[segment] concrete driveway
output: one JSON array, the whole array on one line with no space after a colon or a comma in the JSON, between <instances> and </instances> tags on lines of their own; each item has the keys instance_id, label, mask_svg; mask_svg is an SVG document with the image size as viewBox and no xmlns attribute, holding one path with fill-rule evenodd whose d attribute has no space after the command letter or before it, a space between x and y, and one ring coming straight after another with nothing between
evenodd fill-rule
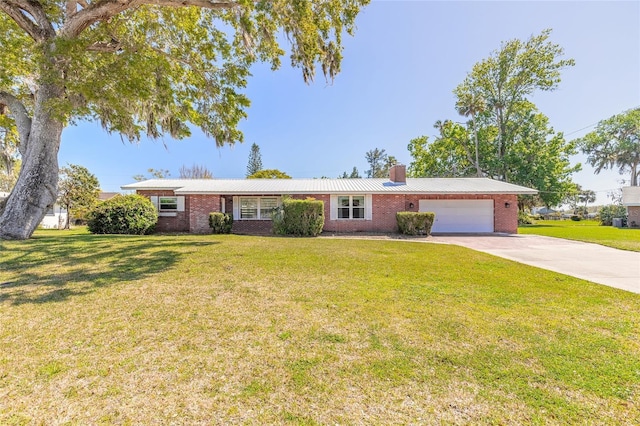
<instances>
[{"instance_id":1,"label":"concrete driveway","mask_svg":"<svg viewBox=\"0 0 640 426\"><path fill-rule=\"evenodd\" d=\"M489 236L477 235L452 236L433 236L429 240L439 243L455 244L526 264L572 276L590 281L640 294L640 252L625 251L594 244L534 235L493 235Z\"/></svg>"}]
</instances>

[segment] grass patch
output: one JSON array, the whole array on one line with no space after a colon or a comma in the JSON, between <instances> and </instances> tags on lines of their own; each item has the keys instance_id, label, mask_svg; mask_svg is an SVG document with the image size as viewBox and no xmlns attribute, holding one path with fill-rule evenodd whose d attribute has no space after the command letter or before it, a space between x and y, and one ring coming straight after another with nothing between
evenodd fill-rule
<instances>
[{"instance_id":1,"label":"grass patch","mask_svg":"<svg viewBox=\"0 0 640 426\"><path fill-rule=\"evenodd\" d=\"M543 424L638 424L640 420L640 296L457 247L405 241L273 238L214 235L92 236L80 231L40 231L29 241L0 243L0 424L246 424Z\"/></svg>"},{"instance_id":2,"label":"grass patch","mask_svg":"<svg viewBox=\"0 0 640 426\"><path fill-rule=\"evenodd\" d=\"M551 221L538 221L533 225L522 225L518 228L518 232L522 234L533 234L599 244L610 247L620 249L640 252L640 228L617 228L610 226L602 226L596 221L570 221L566 220L560 221Z\"/></svg>"}]
</instances>

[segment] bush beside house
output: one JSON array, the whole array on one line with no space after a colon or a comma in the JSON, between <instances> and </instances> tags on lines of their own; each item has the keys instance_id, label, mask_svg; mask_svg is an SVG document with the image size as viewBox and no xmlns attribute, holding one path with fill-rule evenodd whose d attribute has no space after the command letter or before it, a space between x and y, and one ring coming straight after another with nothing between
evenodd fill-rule
<instances>
[{"instance_id":1,"label":"bush beside house","mask_svg":"<svg viewBox=\"0 0 640 426\"><path fill-rule=\"evenodd\" d=\"M312 199L301 200L295 199L284 199L281 207L272 214L273 226L273 233L281 235L308 236L316 236L320 234L324 226L324 205L323 201Z\"/></svg>"},{"instance_id":2,"label":"bush beside house","mask_svg":"<svg viewBox=\"0 0 640 426\"><path fill-rule=\"evenodd\" d=\"M432 226L435 218L435 213L431 212L398 212L396 215L398 226L400 233L407 235L430 235Z\"/></svg>"},{"instance_id":3,"label":"bush beside house","mask_svg":"<svg viewBox=\"0 0 640 426\"><path fill-rule=\"evenodd\" d=\"M158 218L158 214L156 209L150 200L146 197L139 195L131 194L133 195L119 195L107 200L101 202L89 212L87 219L88 228L91 233L98 234L132 234L139 235L148 234L153 232L157 223Z\"/></svg>"},{"instance_id":4,"label":"bush beside house","mask_svg":"<svg viewBox=\"0 0 640 426\"><path fill-rule=\"evenodd\" d=\"M233 222L233 215L219 212L212 212L209 216L209 224L212 229L212 234L227 234L231 233Z\"/></svg>"},{"instance_id":5,"label":"bush beside house","mask_svg":"<svg viewBox=\"0 0 640 426\"><path fill-rule=\"evenodd\" d=\"M622 205L612 204L614 205L607 205L601 207L598 213L601 225L612 226L614 218L621 218L623 221L623 227L626 222L627 218L627 212L626 208Z\"/></svg>"}]
</instances>

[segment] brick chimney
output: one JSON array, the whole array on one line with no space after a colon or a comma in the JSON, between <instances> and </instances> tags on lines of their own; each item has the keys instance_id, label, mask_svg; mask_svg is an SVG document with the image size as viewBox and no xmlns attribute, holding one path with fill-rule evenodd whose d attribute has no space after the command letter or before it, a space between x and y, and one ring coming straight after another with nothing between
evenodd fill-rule
<instances>
[{"instance_id":1,"label":"brick chimney","mask_svg":"<svg viewBox=\"0 0 640 426\"><path fill-rule=\"evenodd\" d=\"M389 177L391 182L396 183L406 184L406 166L402 164L396 164L390 168L390 173Z\"/></svg>"}]
</instances>

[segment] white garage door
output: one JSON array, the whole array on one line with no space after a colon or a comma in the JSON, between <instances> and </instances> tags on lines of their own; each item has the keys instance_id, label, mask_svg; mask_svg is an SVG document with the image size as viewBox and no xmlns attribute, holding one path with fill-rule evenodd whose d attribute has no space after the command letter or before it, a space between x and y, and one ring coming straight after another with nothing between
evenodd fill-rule
<instances>
[{"instance_id":1,"label":"white garage door","mask_svg":"<svg viewBox=\"0 0 640 426\"><path fill-rule=\"evenodd\" d=\"M482 233L494 231L494 221L493 200L419 200L419 212L435 212L435 221L432 228L432 233L451 233L480 232Z\"/></svg>"}]
</instances>

